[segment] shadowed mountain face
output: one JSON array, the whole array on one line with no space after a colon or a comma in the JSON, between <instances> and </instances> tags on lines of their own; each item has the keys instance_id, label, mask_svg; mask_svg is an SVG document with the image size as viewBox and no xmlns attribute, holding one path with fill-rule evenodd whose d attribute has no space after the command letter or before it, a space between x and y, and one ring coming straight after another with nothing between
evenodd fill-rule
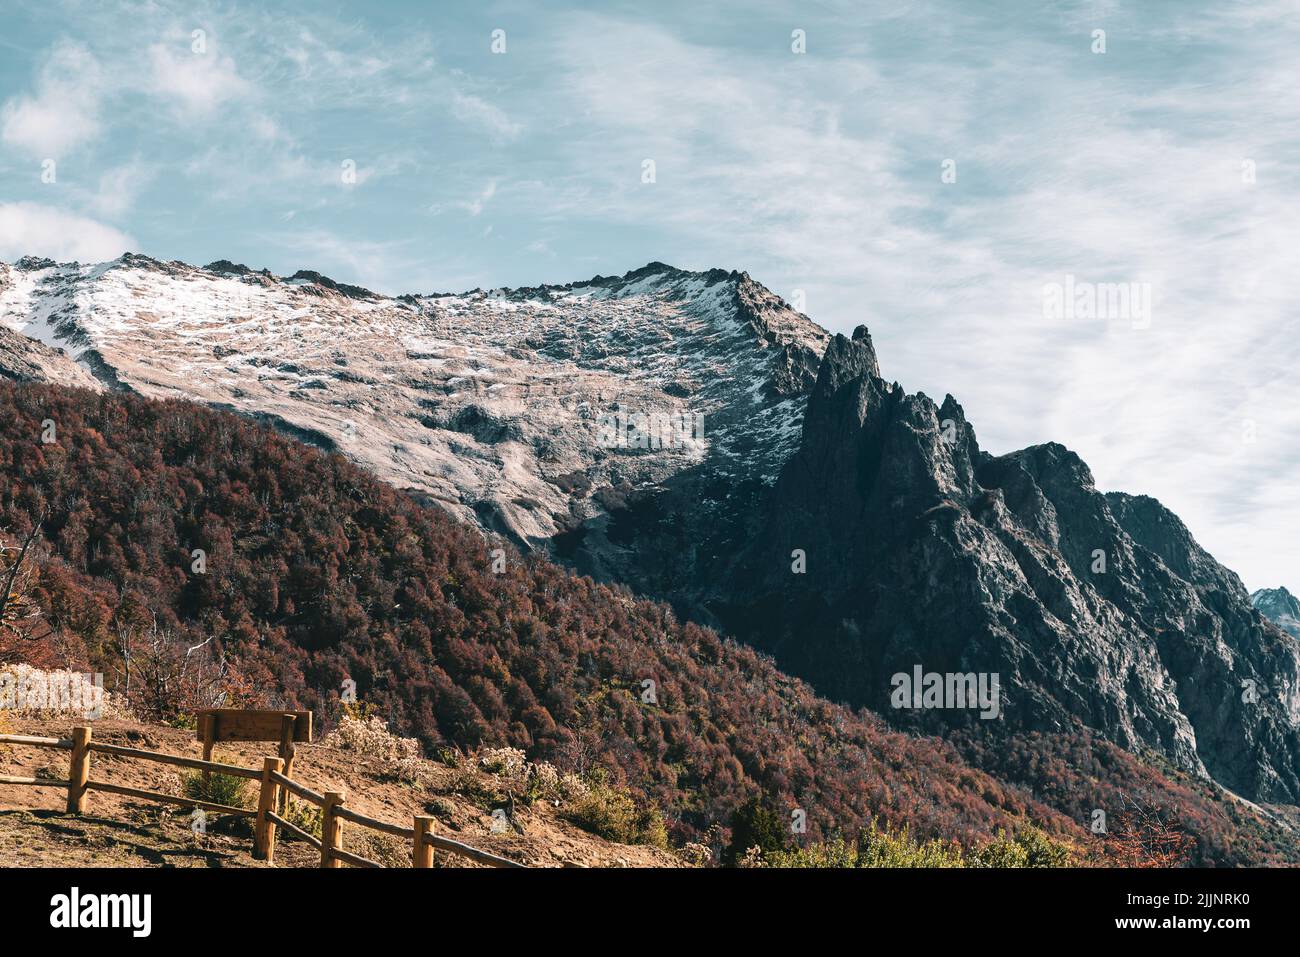
<instances>
[{"instance_id":1,"label":"shadowed mountain face","mask_svg":"<svg viewBox=\"0 0 1300 957\"><path fill-rule=\"evenodd\" d=\"M1077 719L1131 750L1153 749L1184 769L1210 774L1225 786L1256 799L1300 800L1300 647L1255 611L1240 580L1202 551L1179 519L1151 498L1098 492L1086 464L1062 445L1046 444L996 458L981 451L959 404L949 395L941 405L882 380L869 334L861 326L850 339L838 335L828 347L805 415L802 443L775 483L766 531L737 563L726 605L714 608L730 631L773 653L783 667L809 679L830 697L872 707L908 724L984 723L973 708L894 709L892 676L915 671L998 674L1003 718L1011 726L1064 731Z\"/></svg>"}]
</instances>

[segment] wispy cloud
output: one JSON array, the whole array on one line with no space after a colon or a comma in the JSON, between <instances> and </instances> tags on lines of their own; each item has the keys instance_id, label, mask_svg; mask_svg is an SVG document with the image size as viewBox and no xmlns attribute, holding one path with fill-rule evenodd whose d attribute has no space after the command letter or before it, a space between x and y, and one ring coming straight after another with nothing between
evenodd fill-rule
<instances>
[{"instance_id":1,"label":"wispy cloud","mask_svg":"<svg viewBox=\"0 0 1300 957\"><path fill-rule=\"evenodd\" d=\"M1182 515L1203 543L1253 584L1299 583L1291 538L1300 524L1300 244L1300 99L1300 13L1293 2L1011 2L994 7L944 0L870 6L839 0L797 9L776 3L696 5L677 0L600 14L581 4L496 8L491 25L509 30L509 53L493 55L486 20L460 10L388 3L349 15L157 0L109 4L69 3L24 45L40 52L20 69L0 64L0 169L0 196L138 235L159 255L318 269L387 292L568 280L665 259L683 266L744 268L785 296L802 290L810 315L838 332L869 323L888 375L933 395L956 394L991 450L1062 440L1090 461L1101 486L1154 493ZM1082 281L1150 283L1154 312L1149 325L1044 319L1041 289L1071 274ZM59 158L58 184L40 184L38 161ZM192 52L193 30L206 31L206 59ZM1092 30L1106 30L1107 52L1092 53ZM805 29L807 53L791 50L792 29ZM654 161L654 183L643 182L643 161Z\"/></svg>"},{"instance_id":2,"label":"wispy cloud","mask_svg":"<svg viewBox=\"0 0 1300 957\"><path fill-rule=\"evenodd\" d=\"M452 114L457 118L469 124L478 125L496 137L511 138L518 136L523 128L522 124L511 120L501 108L474 94L453 90L450 94L450 106Z\"/></svg>"}]
</instances>

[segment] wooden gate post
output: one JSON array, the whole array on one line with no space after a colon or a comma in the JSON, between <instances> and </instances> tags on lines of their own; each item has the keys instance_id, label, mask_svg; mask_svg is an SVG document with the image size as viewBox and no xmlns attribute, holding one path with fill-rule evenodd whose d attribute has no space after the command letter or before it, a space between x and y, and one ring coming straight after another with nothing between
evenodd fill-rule
<instances>
[{"instance_id":1,"label":"wooden gate post","mask_svg":"<svg viewBox=\"0 0 1300 957\"><path fill-rule=\"evenodd\" d=\"M415 815L414 819L413 868L433 868L433 846L429 839L432 829L433 818L429 816L423 816Z\"/></svg>"},{"instance_id":2,"label":"wooden gate post","mask_svg":"<svg viewBox=\"0 0 1300 957\"><path fill-rule=\"evenodd\" d=\"M200 716L203 747L202 759L208 762L212 761L213 752L216 738L217 717L213 714L205 714ZM204 769L202 775L205 783L211 778L209 769Z\"/></svg>"},{"instance_id":3,"label":"wooden gate post","mask_svg":"<svg viewBox=\"0 0 1300 957\"><path fill-rule=\"evenodd\" d=\"M81 814L85 812L87 803L87 784L89 777L91 754L89 749L92 733L90 726L80 726L73 729L73 745L71 753L66 811L70 814Z\"/></svg>"},{"instance_id":4,"label":"wooden gate post","mask_svg":"<svg viewBox=\"0 0 1300 957\"><path fill-rule=\"evenodd\" d=\"M269 813L275 810L277 792L281 789L277 782L271 777L272 773L281 773L282 759L266 757L264 761L255 827L253 855L255 859L267 861L273 863L276 837L276 824L268 817Z\"/></svg>"},{"instance_id":5,"label":"wooden gate post","mask_svg":"<svg viewBox=\"0 0 1300 957\"><path fill-rule=\"evenodd\" d=\"M342 848L342 840L343 820L335 814L337 807L345 802L345 792L327 791L324 795L324 803L322 810L321 868L341 868L341 862L331 852Z\"/></svg>"},{"instance_id":6,"label":"wooden gate post","mask_svg":"<svg viewBox=\"0 0 1300 957\"><path fill-rule=\"evenodd\" d=\"M281 728L281 736L279 748L279 756L283 764L282 774L288 778L293 778L294 759L296 750L294 741L296 717L291 714L285 714L282 719ZM289 796L287 789L280 789L276 810L278 814L285 815Z\"/></svg>"}]
</instances>

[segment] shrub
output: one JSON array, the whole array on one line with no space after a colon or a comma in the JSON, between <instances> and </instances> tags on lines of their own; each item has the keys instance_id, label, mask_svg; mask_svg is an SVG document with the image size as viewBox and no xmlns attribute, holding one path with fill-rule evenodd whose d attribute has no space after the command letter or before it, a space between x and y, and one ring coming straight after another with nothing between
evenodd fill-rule
<instances>
[{"instance_id":1,"label":"shrub","mask_svg":"<svg viewBox=\"0 0 1300 957\"><path fill-rule=\"evenodd\" d=\"M968 860L968 866L980 868L1020 868L1029 867L1027 849L1016 841L1000 834L996 839L971 853Z\"/></svg>"},{"instance_id":2,"label":"shrub","mask_svg":"<svg viewBox=\"0 0 1300 957\"><path fill-rule=\"evenodd\" d=\"M920 842L912 837L907 827L897 830L887 825L880 827L873 821L869 829L862 834L859 841L859 860L857 866L877 868L902 867L947 868L963 866L961 848L955 844L936 839Z\"/></svg>"},{"instance_id":3,"label":"shrub","mask_svg":"<svg viewBox=\"0 0 1300 957\"><path fill-rule=\"evenodd\" d=\"M727 866L737 866L751 847L758 847L763 854L785 850L784 824L776 814L763 806L759 798L753 797L734 812L731 822L731 840L723 855L723 863Z\"/></svg>"},{"instance_id":4,"label":"shrub","mask_svg":"<svg viewBox=\"0 0 1300 957\"><path fill-rule=\"evenodd\" d=\"M355 843L352 848L353 852L376 862L385 868L409 868L412 864L412 851L410 843L400 841L395 837L358 828L350 831L347 840Z\"/></svg>"},{"instance_id":5,"label":"shrub","mask_svg":"<svg viewBox=\"0 0 1300 957\"><path fill-rule=\"evenodd\" d=\"M606 839L620 843L668 848L667 829L661 812L657 806L639 803L627 792L613 787L598 778L587 782L587 792L562 810L561 817L588 831Z\"/></svg>"},{"instance_id":6,"label":"shrub","mask_svg":"<svg viewBox=\"0 0 1300 957\"><path fill-rule=\"evenodd\" d=\"M1036 868L1057 868L1071 866L1075 855L1070 846L1049 836L1046 832L1032 825L1026 825L1017 832L1015 841L1026 850L1026 866Z\"/></svg>"},{"instance_id":7,"label":"shrub","mask_svg":"<svg viewBox=\"0 0 1300 957\"><path fill-rule=\"evenodd\" d=\"M838 840L782 851L768 851L763 856L763 865L781 867L836 868L961 867L994 868L1065 867L1072 863L1073 856L1071 847L1053 839L1034 825L1024 825L1011 837L1001 832L995 840L966 855L956 843L934 840L920 842L911 837L907 828L878 827L874 824L854 842Z\"/></svg>"},{"instance_id":8,"label":"shrub","mask_svg":"<svg viewBox=\"0 0 1300 957\"><path fill-rule=\"evenodd\" d=\"M311 835L320 839L322 832L323 813L322 809L313 804L290 797L287 802L283 816L285 820Z\"/></svg>"},{"instance_id":9,"label":"shrub","mask_svg":"<svg viewBox=\"0 0 1300 957\"><path fill-rule=\"evenodd\" d=\"M362 710L347 708L337 726L322 741L325 746L369 755L380 760L401 780L416 784L424 771L424 762L419 742L413 738L404 738L389 732L387 722Z\"/></svg>"},{"instance_id":10,"label":"shrub","mask_svg":"<svg viewBox=\"0 0 1300 957\"><path fill-rule=\"evenodd\" d=\"M713 854L712 849L702 842L688 842L675 852L679 858L689 865L695 867L705 867L713 863Z\"/></svg>"},{"instance_id":11,"label":"shrub","mask_svg":"<svg viewBox=\"0 0 1300 957\"><path fill-rule=\"evenodd\" d=\"M481 767L493 774L512 776L518 775L525 770L526 763L524 751L515 748L503 747L486 749L479 754L479 763Z\"/></svg>"},{"instance_id":12,"label":"shrub","mask_svg":"<svg viewBox=\"0 0 1300 957\"><path fill-rule=\"evenodd\" d=\"M767 866L791 868L853 868L859 866L859 851L857 843L836 839L829 842L794 848L789 850L770 851L763 857Z\"/></svg>"},{"instance_id":13,"label":"shrub","mask_svg":"<svg viewBox=\"0 0 1300 957\"><path fill-rule=\"evenodd\" d=\"M194 771L185 775L182 780L182 793L187 798L239 808L250 808L251 803L246 780L237 776L218 773L205 773L201 771Z\"/></svg>"}]
</instances>

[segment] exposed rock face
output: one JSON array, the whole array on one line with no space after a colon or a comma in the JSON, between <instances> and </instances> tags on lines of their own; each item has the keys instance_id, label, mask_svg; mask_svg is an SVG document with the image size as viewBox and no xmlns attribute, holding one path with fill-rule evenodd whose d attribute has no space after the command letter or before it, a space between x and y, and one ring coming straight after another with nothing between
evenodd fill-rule
<instances>
[{"instance_id":1,"label":"exposed rock face","mask_svg":"<svg viewBox=\"0 0 1300 957\"><path fill-rule=\"evenodd\" d=\"M924 672L997 673L1002 686L1002 719L1015 726L1054 731L1078 719L1132 750L1154 749L1185 770L1208 772L1227 787L1252 797L1284 801L1300 799L1300 646L1255 613L1240 580L1200 549L1180 521L1151 498L1097 492L1087 465L1065 447L1051 443L996 458L982 452L961 408L950 395L941 405L883 380L865 327L848 339L837 335L828 348L806 411L801 446L784 469L771 496L769 529L743 556L716 612L733 633L771 651L785 668L810 679L822 692L925 727L981 721L974 709L894 710L892 675ZM797 574L798 548L806 554L806 573Z\"/></svg>"},{"instance_id":2,"label":"exposed rock face","mask_svg":"<svg viewBox=\"0 0 1300 957\"><path fill-rule=\"evenodd\" d=\"M69 357L55 349L0 326L0 378L21 382L36 381L83 388L95 388L97 383L93 376Z\"/></svg>"},{"instance_id":3,"label":"exposed rock face","mask_svg":"<svg viewBox=\"0 0 1300 957\"><path fill-rule=\"evenodd\" d=\"M1294 636L1300 637L1300 602L1284 586L1273 589L1261 589L1251 594L1251 601L1255 608L1285 631Z\"/></svg>"},{"instance_id":4,"label":"exposed rock face","mask_svg":"<svg viewBox=\"0 0 1300 957\"><path fill-rule=\"evenodd\" d=\"M182 396L259 419L312 444L350 455L396 486L527 547L547 547L586 571L673 598L698 586L694 563L734 551L759 492L770 484L797 443L803 406L829 335L745 274L718 270L695 274L656 262L623 275L558 286L390 298L304 270L284 279L224 259L201 268L130 254L110 263L88 266L29 259L0 268L0 326L66 351L100 387L157 397ZM638 416L702 415L702 442L644 447L602 443L602 417L621 413L635 430Z\"/></svg>"}]
</instances>

